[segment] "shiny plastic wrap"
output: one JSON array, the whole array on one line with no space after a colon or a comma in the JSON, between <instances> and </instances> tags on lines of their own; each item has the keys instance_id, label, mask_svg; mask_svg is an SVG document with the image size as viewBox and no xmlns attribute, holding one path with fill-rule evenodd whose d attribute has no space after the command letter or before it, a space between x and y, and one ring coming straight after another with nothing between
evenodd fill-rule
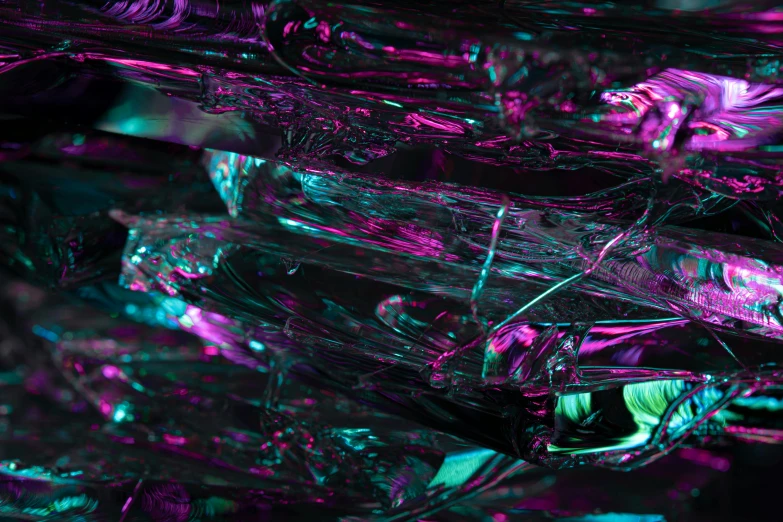
<instances>
[{"instance_id":1,"label":"shiny plastic wrap","mask_svg":"<svg viewBox=\"0 0 783 522\"><path fill-rule=\"evenodd\" d=\"M775 484L777 474L760 468L783 459L783 334L783 148L782 9L773 2L635 0L631 2L485 1L150 0L48 1L0 0L0 507L0 516L15 520L164 520L589 521L758 519L774 498L760 484Z\"/></svg>"}]
</instances>

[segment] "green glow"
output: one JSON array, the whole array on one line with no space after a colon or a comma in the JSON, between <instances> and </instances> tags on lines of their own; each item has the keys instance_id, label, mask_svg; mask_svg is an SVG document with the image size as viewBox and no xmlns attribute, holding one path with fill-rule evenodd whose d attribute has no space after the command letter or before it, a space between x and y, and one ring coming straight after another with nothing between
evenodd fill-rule
<instances>
[{"instance_id":1,"label":"green glow","mask_svg":"<svg viewBox=\"0 0 783 522\"><path fill-rule=\"evenodd\" d=\"M497 453L487 449L475 449L471 450L458 452L448 454L438 472L427 487L432 488L439 486L443 486L447 488L456 487L462 484L469 479L483 465L492 457Z\"/></svg>"},{"instance_id":2,"label":"green glow","mask_svg":"<svg viewBox=\"0 0 783 522\"><path fill-rule=\"evenodd\" d=\"M597 446L586 448L549 445L548 450L554 454L563 453L576 455L635 448L648 443L653 431L658 425L671 404L686 390L686 383L682 380L663 380L629 384L623 387L623 396L625 404L632 416L637 427L636 432L604 446ZM561 396L555 409L556 413L576 424L580 424L592 414L591 393ZM679 407L672 417L669 425L675 429L684 427L694 418L690 406L686 403ZM713 397L704 396L698 399L702 402L709 402Z\"/></svg>"},{"instance_id":3,"label":"green glow","mask_svg":"<svg viewBox=\"0 0 783 522\"><path fill-rule=\"evenodd\" d=\"M556 415L561 415L573 422L579 424L591 414L591 393L582 393L584 394L568 395L559 398L555 411Z\"/></svg>"},{"instance_id":4,"label":"green glow","mask_svg":"<svg viewBox=\"0 0 783 522\"><path fill-rule=\"evenodd\" d=\"M636 448L646 443L650 439L650 434L640 431L639 432L622 438L616 443L603 446L597 446L589 448L575 448L553 445L548 445L548 451L553 454L567 454L576 455L596 453L629 449Z\"/></svg>"},{"instance_id":5,"label":"green glow","mask_svg":"<svg viewBox=\"0 0 783 522\"><path fill-rule=\"evenodd\" d=\"M684 391L685 381L677 380L670 381L654 381L630 384L623 388L623 396L627 407L639 428L650 430L659 424L662 417L671 403Z\"/></svg>"}]
</instances>

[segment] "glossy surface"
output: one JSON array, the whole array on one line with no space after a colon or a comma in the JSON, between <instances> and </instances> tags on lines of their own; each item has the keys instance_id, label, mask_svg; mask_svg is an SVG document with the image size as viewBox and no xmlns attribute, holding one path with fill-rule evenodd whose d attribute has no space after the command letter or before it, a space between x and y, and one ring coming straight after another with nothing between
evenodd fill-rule
<instances>
[{"instance_id":1,"label":"glossy surface","mask_svg":"<svg viewBox=\"0 0 783 522\"><path fill-rule=\"evenodd\" d=\"M483 520L701 520L752 512L735 507L700 517L697 498L735 465L754 461L747 444L774 445L783 440L783 302L782 153L781 9L771 2L469 2L132 0L100 2L0 1L0 304L4 312L0 332L0 515L32 520ZM628 501L610 501L595 490L597 476ZM599 468L635 471L624 477Z\"/></svg>"}]
</instances>

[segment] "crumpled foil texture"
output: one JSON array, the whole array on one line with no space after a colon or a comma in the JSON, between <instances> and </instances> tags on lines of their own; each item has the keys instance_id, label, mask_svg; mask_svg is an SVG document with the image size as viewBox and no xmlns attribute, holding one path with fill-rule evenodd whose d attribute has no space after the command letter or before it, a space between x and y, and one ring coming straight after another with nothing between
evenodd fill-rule
<instances>
[{"instance_id":1,"label":"crumpled foil texture","mask_svg":"<svg viewBox=\"0 0 783 522\"><path fill-rule=\"evenodd\" d=\"M15 520L166 520L583 521L730 520L752 508L724 505L727 471L782 456L773 449L783 438L783 206L782 9L773 2L635 0L631 2L485 1L162 0L0 1L0 403L0 516ZM702 492L722 508L711 512L698 502Z\"/></svg>"}]
</instances>

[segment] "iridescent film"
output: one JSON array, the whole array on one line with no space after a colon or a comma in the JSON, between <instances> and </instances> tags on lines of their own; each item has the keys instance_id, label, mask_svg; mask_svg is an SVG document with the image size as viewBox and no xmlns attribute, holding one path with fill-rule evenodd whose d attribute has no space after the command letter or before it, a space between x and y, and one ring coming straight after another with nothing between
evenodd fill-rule
<instances>
[{"instance_id":1,"label":"iridescent film","mask_svg":"<svg viewBox=\"0 0 783 522\"><path fill-rule=\"evenodd\" d=\"M763 0L497 1L475 0L0 0L0 516L1 520L136 521L611 522L779 520L778 490L783 453L783 85L783 4Z\"/></svg>"}]
</instances>

